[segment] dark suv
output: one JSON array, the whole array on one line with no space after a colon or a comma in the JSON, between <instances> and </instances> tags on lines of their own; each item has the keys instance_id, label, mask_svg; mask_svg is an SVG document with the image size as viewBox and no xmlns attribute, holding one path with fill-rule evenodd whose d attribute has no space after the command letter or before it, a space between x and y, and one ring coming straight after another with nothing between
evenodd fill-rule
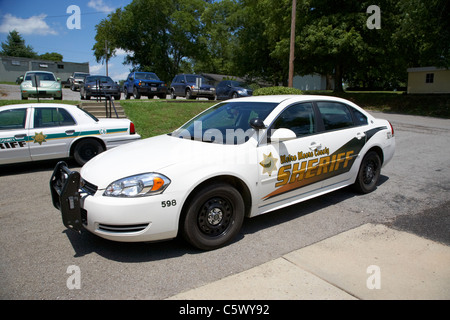
<instances>
[{"instance_id":1,"label":"dark suv","mask_svg":"<svg viewBox=\"0 0 450 320\"><path fill-rule=\"evenodd\" d=\"M159 79L155 73L149 72L133 72L128 75L127 79L124 83L123 88L125 99L129 99L132 95L136 99L140 99L142 95L151 98L157 96L161 99L165 99L167 92L167 87L165 83Z\"/></svg>"},{"instance_id":2,"label":"dark suv","mask_svg":"<svg viewBox=\"0 0 450 320\"><path fill-rule=\"evenodd\" d=\"M198 97L204 97L214 101L215 97L215 87L207 83L206 79L200 75L190 74L181 74L176 76L175 76L170 86L170 90L171 98L174 99L178 96L186 97L186 99L194 99Z\"/></svg>"}]
</instances>

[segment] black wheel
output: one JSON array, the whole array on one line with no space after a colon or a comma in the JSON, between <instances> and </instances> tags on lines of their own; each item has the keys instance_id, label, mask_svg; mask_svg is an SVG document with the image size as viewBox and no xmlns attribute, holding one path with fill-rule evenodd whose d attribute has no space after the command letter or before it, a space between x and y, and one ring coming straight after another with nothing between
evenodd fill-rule
<instances>
[{"instance_id":1,"label":"black wheel","mask_svg":"<svg viewBox=\"0 0 450 320\"><path fill-rule=\"evenodd\" d=\"M75 146L74 153L74 157L77 163L81 166L82 166L91 159L97 155L104 151L103 147L100 142L94 139L86 139L81 141Z\"/></svg>"},{"instance_id":2,"label":"black wheel","mask_svg":"<svg viewBox=\"0 0 450 320\"><path fill-rule=\"evenodd\" d=\"M245 206L241 195L236 189L227 184L215 184L198 191L188 206L181 230L182 235L189 243L198 248L204 250L212 250L224 246L235 238L240 230L243 222Z\"/></svg>"},{"instance_id":3,"label":"black wheel","mask_svg":"<svg viewBox=\"0 0 450 320\"><path fill-rule=\"evenodd\" d=\"M357 191L363 193L369 193L375 190L377 185L381 170L381 160L378 154L374 151L369 151L364 157L361 164L354 186Z\"/></svg>"},{"instance_id":4,"label":"black wheel","mask_svg":"<svg viewBox=\"0 0 450 320\"><path fill-rule=\"evenodd\" d=\"M172 99L176 99L175 91L172 89L170 93L170 98Z\"/></svg>"},{"instance_id":5,"label":"black wheel","mask_svg":"<svg viewBox=\"0 0 450 320\"><path fill-rule=\"evenodd\" d=\"M191 99L195 99L192 95L191 90L187 89L186 92L185 96L187 100Z\"/></svg>"},{"instance_id":6,"label":"black wheel","mask_svg":"<svg viewBox=\"0 0 450 320\"><path fill-rule=\"evenodd\" d=\"M140 99L141 97L140 93L139 92L135 86L133 90L133 95L135 99Z\"/></svg>"}]
</instances>

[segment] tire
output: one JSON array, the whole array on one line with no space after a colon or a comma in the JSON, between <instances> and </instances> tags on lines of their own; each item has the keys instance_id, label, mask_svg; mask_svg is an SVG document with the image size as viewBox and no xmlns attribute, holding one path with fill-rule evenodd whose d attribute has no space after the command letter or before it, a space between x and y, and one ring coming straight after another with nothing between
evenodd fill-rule
<instances>
[{"instance_id":1,"label":"tire","mask_svg":"<svg viewBox=\"0 0 450 320\"><path fill-rule=\"evenodd\" d=\"M186 213L182 222L181 233L184 238L192 245L197 248L203 250L211 250L219 248L229 243L236 237L240 230L243 223L245 207L241 194L233 187L227 184L221 184L208 185L208 186L197 192L186 210Z\"/></svg>"},{"instance_id":2,"label":"tire","mask_svg":"<svg viewBox=\"0 0 450 320\"><path fill-rule=\"evenodd\" d=\"M134 87L133 92L134 99L140 99L141 97L141 96L139 92L136 87Z\"/></svg>"},{"instance_id":3,"label":"tire","mask_svg":"<svg viewBox=\"0 0 450 320\"><path fill-rule=\"evenodd\" d=\"M176 99L175 91L172 89L170 94L170 98L172 99Z\"/></svg>"},{"instance_id":4,"label":"tire","mask_svg":"<svg viewBox=\"0 0 450 320\"><path fill-rule=\"evenodd\" d=\"M374 151L369 151L364 157L361 163L356 180L354 184L354 187L357 192L365 194L372 192L376 189L379 178L381 171L381 160L379 155Z\"/></svg>"},{"instance_id":5,"label":"tire","mask_svg":"<svg viewBox=\"0 0 450 320\"><path fill-rule=\"evenodd\" d=\"M77 143L74 150L74 157L77 163L81 166L82 166L91 159L104 151L102 144L98 141L94 139L84 139Z\"/></svg>"},{"instance_id":6,"label":"tire","mask_svg":"<svg viewBox=\"0 0 450 320\"><path fill-rule=\"evenodd\" d=\"M194 99L194 97L193 97L191 92L188 88L186 91L185 97L187 100L192 99Z\"/></svg>"},{"instance_id":7,"label":"tire","mask_svg":"<svg viewBox=\"0 0 450 320\"><path fill-rule=\"evenodd\" d=\"M129 93L128 95L128 91L125 86L124 91L124 95L125 99L130 99L131 95Z\"/></svg>"}]
</instances>

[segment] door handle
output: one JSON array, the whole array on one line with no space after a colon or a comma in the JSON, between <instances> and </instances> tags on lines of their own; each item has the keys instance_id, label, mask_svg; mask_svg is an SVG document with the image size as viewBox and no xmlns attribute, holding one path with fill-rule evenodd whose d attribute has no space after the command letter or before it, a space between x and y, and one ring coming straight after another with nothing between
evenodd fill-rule
<instances>
[{"instance_id":1,"label":"door handle","mask_svg":"<svg viewBox=\"0 0 450 320\"><path fill-rule=\"evenodd\" d=\"M71 135L75 133L75 130L68 130L64 132L68 135Z\"/></svg>"},{"instance_id":2,"label":"door handle","mask_svg":"<svg viewBox=\"0 0 450 320\"><path fill-rule=\"evenodd\" d=\"M356 137L359 141L360 140L365 137L365 134L360 132L359 131L356 135Z\"/></svg>"},{"instance_id":3,"label":"door handle","mask_svg":"<svg viewBox=\"0 0 450 320\"><path fill-rule=\"evenodd\" d=\"M13 136L17 139L22 139L26 137L26 134L20 134Z\"/></svg>"},{"instance_id":4,"label":"door handle","mask_svg":"<svg viewBox=\"0 0 450 320\"><path fill-rule=\"evenodd\" d=\"M309 147L310 151L311 150L321 149L322 147L322 145L315 142L312 142Z\"/></svg>"}]
</instances>

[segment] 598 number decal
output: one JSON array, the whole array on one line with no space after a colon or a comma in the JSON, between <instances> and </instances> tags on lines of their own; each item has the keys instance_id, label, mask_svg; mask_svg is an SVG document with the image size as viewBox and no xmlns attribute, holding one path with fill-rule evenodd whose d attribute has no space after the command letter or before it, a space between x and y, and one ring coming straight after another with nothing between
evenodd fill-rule
<instances>
[{"instance_id":1,"label":"598 number decal","mask_svg":"<svg viewBox=\"0 0 450 320\"><path fill-rule=\"evenodd\" d=\"M167 207L176 206L177 203L175 199L171 200L163 201L161 201L161 207L163 208Z\"/></svg>"}]
</instances>

